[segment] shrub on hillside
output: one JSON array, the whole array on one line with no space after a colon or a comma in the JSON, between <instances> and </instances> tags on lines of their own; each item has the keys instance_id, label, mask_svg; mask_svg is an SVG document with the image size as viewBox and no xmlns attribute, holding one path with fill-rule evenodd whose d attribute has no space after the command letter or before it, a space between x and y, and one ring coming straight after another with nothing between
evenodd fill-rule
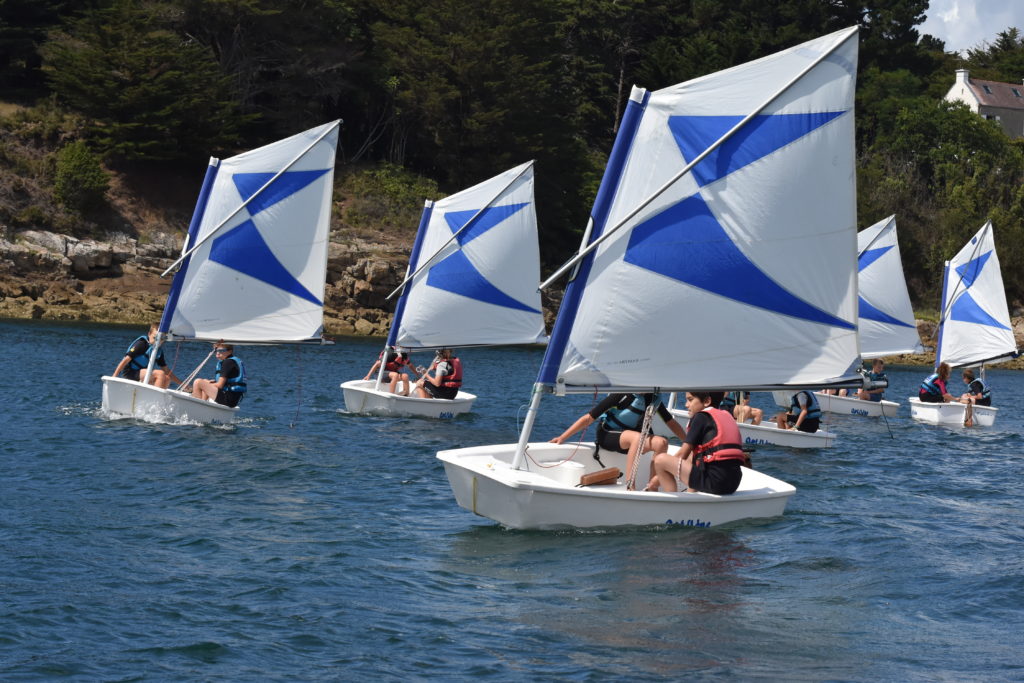
<instances>
[{"instance_id":1,"label":"shrub on hillside","mask_svg":"<svg viewBox=\"0 0 1024 683\"><path fill-rule=\"evenodd\" d=\"M79 140L66 145L57 153L56 174L54 192L58 201L69 209L82 212L97 208L104 203L105 194L109 186L109 176L102 167L98 156L90 150L84 141Z\"/></svg>"},{"instance_id":2,"label":"shrub on hillside","mask_svg":"<svg viewBox=\"0 0 1024 683\"><path fill-rule=\"evenodd\" d=\"M416 232L424 200L441 198L436 182L394 164L383 164L375 168L355 172L344 181L343 191L347 199L342 220L353 227L360 228L397 229L401 232Z\"/></svg>"}]
</instances>

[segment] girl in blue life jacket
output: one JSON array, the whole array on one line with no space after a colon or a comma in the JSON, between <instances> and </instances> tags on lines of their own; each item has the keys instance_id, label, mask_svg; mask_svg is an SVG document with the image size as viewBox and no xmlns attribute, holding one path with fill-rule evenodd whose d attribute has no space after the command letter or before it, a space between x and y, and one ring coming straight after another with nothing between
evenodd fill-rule
<instances>
[{"instance_id":1,"label":"girl in blue life jacket","mask_svg":"<svg viewBox=\"0 0 1024 683\"><path fill-rule=\"evenodd\" d=\"M198 398L211 401L230 407L235 407L244 396L247 389L244 367L241 360L234 355L232 344L216 343L215 348L217 362L215 379L211 380L203 379L196 379L192 388L192 396Z\"/></svg>"},{"instance_id":2,"label":"girl in blue life jacket","mask_svg":"<svg viewBox=\"0 0 1024 683\"><path fill-rule=\"evenodd\" d=\"M127 380L140 381L144 378L156 341L159 325L151 324L148 335L139 337L133 341L113 373L113 377L123 376ZM160 388L168 388L171 380L180 384L181 380L168 368L162 349L157 354L155 366L150 378L149 383Z\"/></svg>"}]
</instances>

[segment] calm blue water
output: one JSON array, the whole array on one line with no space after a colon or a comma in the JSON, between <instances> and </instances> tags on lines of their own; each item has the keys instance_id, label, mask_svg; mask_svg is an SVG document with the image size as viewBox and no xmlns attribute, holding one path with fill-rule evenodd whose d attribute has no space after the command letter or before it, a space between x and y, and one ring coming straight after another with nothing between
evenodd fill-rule
<instances>
[{"instance_id":1,"label":"calm blue water","mask_svg":"<svg viewBox=\"0 0 1024 683\"><path fill-rule=\"evenodd\" d=\"M380 349L377 341L345 340L330 348L242 348L252 380L242 422L234 427L163 426L101 419L99 376L111 372L137 329L0 322L5 409L0 471L0 680L318 680L325 679L656 680L666 678L903 681L1024 680L1024 514L1019 493L1024 417L1002 410L995 429L953 430L912 423L906 409L890 422L833 416L829 427L844 436L840 446L819 452L759 449L754 465L798 487L784 517L720 528L581 532L514 532L462 511L453 502L436 449L515 440L519 407L525 402L542 353L534 349L474 349L463 351L468 389L482 395L474 415L448 423L344 415L339 381L363 376ZM550 439L590 405L591 397L547 398L534 438ZM1000 406L1020 405L1024 374L990 371ZM890 369L891 398L914 391L925 369ZM206 353L195 346L182 347L179 374Z\"/></svg>"}]
</instances>

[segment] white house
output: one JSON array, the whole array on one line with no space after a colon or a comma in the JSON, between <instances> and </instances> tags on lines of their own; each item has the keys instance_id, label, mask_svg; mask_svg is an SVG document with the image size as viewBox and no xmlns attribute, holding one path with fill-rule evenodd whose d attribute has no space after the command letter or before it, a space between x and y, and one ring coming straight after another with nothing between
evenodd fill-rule
<instances>
[{"instance_id":1,"label":"white house","mask_svg":"<svg viewBox=\"0 0 1024 683\"><path fill-rule=\"evenodd\" d=\"M971 110L987 119L995 119L1007 135L1012 138L1024 137L1024 84L1016 84L974 79L969 78L968 69L958 69L956 73L955 83L945 96L944 100L964 102Z\"/></svg>"}]
</instances>

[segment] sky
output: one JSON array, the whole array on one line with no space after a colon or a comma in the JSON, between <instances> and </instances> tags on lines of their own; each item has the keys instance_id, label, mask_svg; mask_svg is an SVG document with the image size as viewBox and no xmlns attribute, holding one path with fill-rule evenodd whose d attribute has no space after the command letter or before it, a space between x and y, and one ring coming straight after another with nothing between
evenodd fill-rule
<instances>
[{"instance_id":1,"label":"sky","mask_svg":"<svg viewBox=\"0 0 1024 683\"><path fill-rule=\"evenodd\" d=\"M1015 26L1024 34L1024 0L930 0L925 22L917 28L920 34L930 34L944 41L946 52L959 52L979 46L982 42L993 43L998 33Z\"/></svg>"}]
</instances>

